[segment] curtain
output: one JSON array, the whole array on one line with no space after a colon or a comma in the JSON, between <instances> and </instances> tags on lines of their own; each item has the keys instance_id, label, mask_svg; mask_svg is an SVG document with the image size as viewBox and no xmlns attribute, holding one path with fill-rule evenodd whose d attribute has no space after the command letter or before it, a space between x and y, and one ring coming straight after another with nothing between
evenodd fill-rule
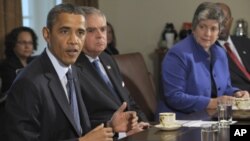
<instances>
[{"instance_id":1,"label":"curtain","mask_svg":"<svg viewBox=\"0 0 250 141\"><path fill-rule=\"evenodd\" d=\"M4 41L5 35L9 32L14 28L22 25L22 13L21 4L21 0L0 0L0 59L1 61L4 57Z\"/></svg>"},{"instance_id":2,"label":"curtain","mask_svg":"<svg viewBox=\"0 0 250 141\"><path fill-rule=\"evenodd\" d=\"M98 0L63 0L64 3L71 3L77 5L85 6L89 6L93 7L98 8Z\"/></svg>"}]
</instances>

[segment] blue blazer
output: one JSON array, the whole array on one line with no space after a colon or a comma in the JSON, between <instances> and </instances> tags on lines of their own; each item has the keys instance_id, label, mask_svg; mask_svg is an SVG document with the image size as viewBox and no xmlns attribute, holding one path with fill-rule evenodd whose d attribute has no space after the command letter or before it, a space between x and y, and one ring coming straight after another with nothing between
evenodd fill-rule
<instances>
[{"instance_id":1,"label":"blue blazer","mask_svg":"<svg viewBox=\"0 0 250 141\"><path fill-rule=\"evenodd\" d=\"M189 36L175 45L169 50L167 54L164 58L162 64L162 72L163 94L158 102L156 116L160 112L177 112L177 117L181 114L186 114L206 109L211 97L212 86L211 85L211 77L213 77L215 82L217 92L217 96L228 95L232 95L234 91L239 89L231 87L231 83L227 57L225 51L219 46L215 44L211 47L211 58L209 55L196 41L192 35ZM211 75L210 71L210 61L213 67Z\"/></svg>"}]
</instances>

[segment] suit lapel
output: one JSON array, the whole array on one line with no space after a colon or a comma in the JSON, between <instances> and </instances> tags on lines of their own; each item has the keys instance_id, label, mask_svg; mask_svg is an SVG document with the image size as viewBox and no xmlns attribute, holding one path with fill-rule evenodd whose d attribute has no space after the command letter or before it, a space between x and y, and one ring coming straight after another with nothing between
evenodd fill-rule
<instances>
[{"instance_id":1,"label":"suit lapel","mask_svg":"<svg viewBox=\"0 0 250 141\"><path fill-rule=\"evenodd\" d=\"M228 65L229 65L230 72L233 72L238 75L242 78L247 80L245 76L242 72L234 62L228 54L229 53L226 53L228 61ZM237 45L237 48L236 48L239 53L238 45L239 46L241 46L239 42L236 41L238 40L233 39L235 38L231 36L232 42L233 42L236 47ZM216 40L216 44L222 47L222 45L217 41ZM240 53L239 52L240 57L242 57Z\"/></svg>"},{"instance_id":2,"label":"suit lapel","mask_svg":"<svg viewBox=\"0 0 250 141\"><path fill-rule=\"evenodd\" d=\"M101 60L105 70L106 70L107 75L109 76L110 80L112 83L114 87L117 91L118 96L119 94L120 99L119 103L121 103L121 101L125 101L127 99L124 96L123 92L125 92L122 89L122 83L120 79L115 76L115 72L119 72L119 70L114 70L117 69L114 64L112 64L109 60L105 59L106 58L102 56L102 54L99 56Z\"/></svg>"},{"instance_id":3,"label":"suit lapel","mask_svg":"<svg viewBox=\"0 0 250 141\"><path fill-rule=\"evenodd\" d=\"M245 79L245 76L242 72L234 62L228 54L227 53L228 63L229 61L229 66L230 70L234 72L240 76Z\"/></svg>"},{"instance_id":4,"label":"suit lapel","mask_svg":"<svg viewBox=\"0 0 250 141\"><path fill-rule=\"evenodd\" d=\"M236 47L237 51L239 55L242 59L242 61L245 67L248 71L249 73L250 71L250 62L249 58L250 59L249 55L250 53L249 44L249 40L239 40L243 38L239 37L233 37L235 36L231 37L232 40Z\"/></svg>"},{"instance_id":5,"label":"suit lapel","mask_svg":"<svg viewBox=\"0 0 250 141\"><path fill-rule=\"evenodd\" d=\"M75 72L73 68L74 82L76 87L76 91L78 103L79 112L82 130L83 130L83 133L87 133L91 128L91 127L90 123L89 118L86 107L83 101L81 94L80 87L77 74L76 75L76 70Z\"/></svg>"},{"instance_id":6,"label":"suit lapel","mask_svg":"<svg viewBox=\"0 0 250 141\"><path fill-rule=\"evenodd\" d=\"M113 104L115 104L119 106L122 103L120 102L114 98L112 94L111 94L109 89L106 85L106 84L103 79L99 76L98 71L97 73L94 67L88 59L84 54L80 54L80 57L77 59L79 59L77 65L81 68L81 72L86 74L90 74L92 75L89 75L89 79L90 77L91 81L95 83L96 88L100 90L100 91L104 94L100 96L106 96L114 102Z\"/></svg>"},{"instance_id":7,"label":"suit lapel","mask_svg":"<svg viewBox=\"0 0 250 141\"><path fill-rule=\"evenodd\" d=\"M241 43L243 42L238 40L239 37L232 37L234 36L231 37L233 44L234 42L234 44L239 55L242 59L242 62L249 73L250 69L250 67L249 62L244 61L248 59L245 58L249 56L246 55L248 54L247 50L244 49L248 47L249 46L245 46L244 43ZM230 65L230 69L234 71L235 72L244 79L249 81L244 74L238 67L230 57L231 56L228 56Z\"/></svg>"},{"instance_id":8,"label":"suit lapel","mask_svg":"<svg viewBox=\"0 0 250 141\"><path fill-rule=\"evenodd\" d=\"M61 86L61 81L60 81L56 72L51 62L46 53L44 53L42 54L46 57L45 58L44 64L41 65L45 66L42 68L47 68L45 75L46 78L48 78L49 86L48 86L52 94L55 98L60 107L69 121L72 125L79 136L81 135L78 131L71 111L70 106L66 97L66 95L62 85Z\"/></svg>"}]
</instances>

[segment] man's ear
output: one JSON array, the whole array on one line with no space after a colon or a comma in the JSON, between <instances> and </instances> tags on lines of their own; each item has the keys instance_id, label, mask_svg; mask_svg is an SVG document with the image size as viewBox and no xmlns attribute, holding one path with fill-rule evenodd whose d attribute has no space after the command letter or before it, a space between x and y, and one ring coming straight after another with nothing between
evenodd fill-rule
<instances>
[{"instance_id":1,"label":"man's ear","mask_svg":"<svg viewBox=\"0 0 250 141\"><path fill-rule=\"evenodd\" d=\"M50 44L49 41L50 43L49 37L50 39L50 31L47 27L43 27L42 31L44 39L45 39L48 44Z\"/></svg>"}]
</instances>

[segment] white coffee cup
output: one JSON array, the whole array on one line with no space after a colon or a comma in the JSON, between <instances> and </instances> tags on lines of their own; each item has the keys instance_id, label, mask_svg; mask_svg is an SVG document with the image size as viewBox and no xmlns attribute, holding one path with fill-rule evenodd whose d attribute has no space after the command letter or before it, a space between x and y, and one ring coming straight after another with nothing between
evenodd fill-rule
<instances>
[{"instance_id":1,"label":"white coffee cup","mask_svg":"<svg viewBox=\"0 0 250 141\"><path fill-rule=\"evenodd\" d=\"M165 127L170 126L176 123L176 114L172 112L162 112L164 113L159 113L159 121L161 126Z\"/></svg>"},{"instance_id":2,"label":"white coffee cup","mask_svg":"<svg viewBox=\"0 0 250 141\"><path fill-rule=\"evenodd\" d=\"M235 98L235 104L237 108L241 110L245 110L250 108L250 99L248 98Z\"/></svg>"}]
</instances>

